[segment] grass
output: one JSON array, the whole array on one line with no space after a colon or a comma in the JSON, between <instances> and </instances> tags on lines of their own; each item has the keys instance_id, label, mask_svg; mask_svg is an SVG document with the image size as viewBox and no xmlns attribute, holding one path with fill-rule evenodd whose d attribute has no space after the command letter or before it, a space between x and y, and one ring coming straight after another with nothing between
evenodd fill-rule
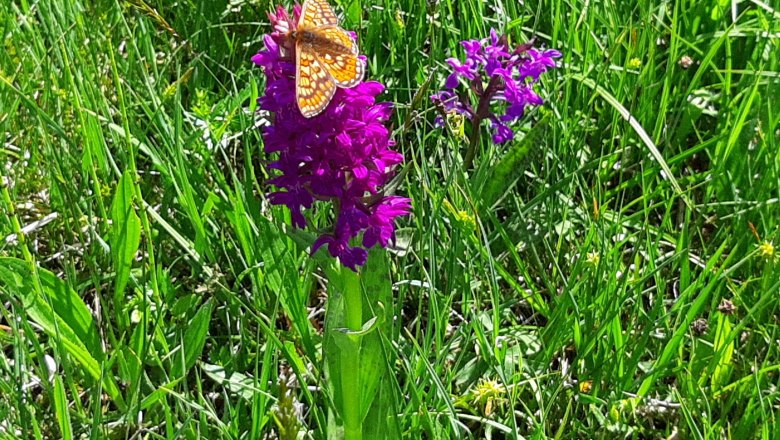
<instances>
[{"instance_id":1,"label":"grass","mask_svg":"<svg viewBox=\"0 0 780 440\"><path fill-rule=\"evenodd\" d=\"M399 426L405 438L777 438L780 266L771 246L780 242L780 11L776 1L562 1L391 0L386 2L341 1L344 27L358 31L371 76L389 86L383 98L396 104L394 137L408 164L398 192L414 198L414 213L400 224L399 251L392 254L395 364ZM288 232L289 214L264 199L269 171L254 101L263 89L261 73L248 60L262 45L269 3L249 0L125 0L15 0L0 3L0 107L2 186L0 190L0 438L324 438L329 401L321 374L322 310L327 288L320 270ZM544 107L526 116L525 138L500 148L482 142L471 170L462 165L467 144L455 132L435 128L428 95L443 85L447 56L460 55L459 40L484 37L493 26L519 43L530 39L563 52L562 66L543 80ZM316 214L315 224L327 226L327 214ZM505 167L510 153L525 158Z\"/></svg>"}]
</instances>

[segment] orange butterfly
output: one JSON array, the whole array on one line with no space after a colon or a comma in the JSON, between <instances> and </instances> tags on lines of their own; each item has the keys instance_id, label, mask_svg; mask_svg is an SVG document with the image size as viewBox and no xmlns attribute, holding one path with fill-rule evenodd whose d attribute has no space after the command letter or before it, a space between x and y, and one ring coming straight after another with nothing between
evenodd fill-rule
<instances>
[{"instance_id":1,"label":"orange butterfly","mask_svg":"<svg viewBox=\"0 0 780 440\"><path fill-rule=\"evenodd\" d=\"M337 87L348 88L357 85L364 77L365 65L358 57L358 45L345 30L338 26L338 19L326 0L305 0L296 30L291 33L296 45L296 99L301 112L307 119L322 112L329 104Z\"/></svg>"}]
</instances>

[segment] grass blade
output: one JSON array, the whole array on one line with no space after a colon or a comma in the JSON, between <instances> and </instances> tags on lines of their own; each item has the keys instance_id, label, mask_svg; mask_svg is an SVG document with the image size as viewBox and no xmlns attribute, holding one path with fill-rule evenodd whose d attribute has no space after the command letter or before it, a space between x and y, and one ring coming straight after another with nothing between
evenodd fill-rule
<instances>
[{"instance_id":1,"label":"grass blade","mask_svg":"<svg viewBox=\"0 0 780 440\"><path fill-rule=\"evenodd\" d=\"M63 440L71 440L73 437L73 430L71 424L71 420L68 408L68 401L62 379L58 374L55 374L54 379L54 400L55 414L60 430L61 435Z\"/></svg>"}]
</instances>

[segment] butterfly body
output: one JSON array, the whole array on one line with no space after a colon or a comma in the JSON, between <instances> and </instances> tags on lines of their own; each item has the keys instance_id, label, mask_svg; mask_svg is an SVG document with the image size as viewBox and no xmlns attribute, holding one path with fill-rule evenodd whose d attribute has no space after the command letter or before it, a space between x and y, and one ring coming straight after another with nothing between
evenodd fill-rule
<instances>
[{"instance_id":1,"label":"butterfly body","mask_svg":"<svg viewBox=\"0 0 780 440\"><path fill-rule=\"evenodd\" d=\"M353 53L352 47L333 40L324 35L316 29L308 29L304 30L299 30L293 33L297 40L301 45L308 45L307 49L315 49L323 55L326 55L330 53L337 53L347 55Z\"/></svg>"},{"instance_id":2,"label":"butterfly body","mask_svg":"<svg viewBox=\"0 0 780 440\"><path fill-rule=\"evenodd\" d=\"M296 50L296 98L300 111L305 117L310 118L324 111L330 102L337 87L346 88L355 86L363 79L365 67L362 61L358 57L358 48L356 43L348 33L338 26L338 20L326 0L306 0L303 5L300 19L296 28L290 35L295 42Z\"/></svg>"}]
</instances>

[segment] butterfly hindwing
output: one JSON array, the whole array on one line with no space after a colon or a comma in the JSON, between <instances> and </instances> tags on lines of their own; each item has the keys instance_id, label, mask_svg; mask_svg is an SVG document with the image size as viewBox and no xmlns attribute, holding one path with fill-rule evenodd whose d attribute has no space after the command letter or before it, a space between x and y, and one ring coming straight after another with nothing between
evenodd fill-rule
<instances>
[{"instance_id":1,"label":"butterfly hindwing","mask_svg":"<svg viewBox=\"0 0 780 440\"><path fill-rule=\"evenodd\" d=\"M336 86L331 75L322 65L317 59L316 55L310 46L302 44L297 44L297 54L296 97L299 108L302 114L308 118L312 117L322 112L330 102L335 92Z\"/></svg>"},{"instance_id":2,"label":"butterfly hindwing","mask_svg":"<svg viewBox=\"0 0 780 440\"><path fill-rule=\"evenodd\" d=\"M358 50L357 45L348 33L341 28L334 26L327 26L316 29L316 32L324 38L333 43L317 49L317 55L318 59L330 73L338 87L352 87L356 85L363 79L365 68L363 61L358 58Z\"/></svg>"}]
</instances>

